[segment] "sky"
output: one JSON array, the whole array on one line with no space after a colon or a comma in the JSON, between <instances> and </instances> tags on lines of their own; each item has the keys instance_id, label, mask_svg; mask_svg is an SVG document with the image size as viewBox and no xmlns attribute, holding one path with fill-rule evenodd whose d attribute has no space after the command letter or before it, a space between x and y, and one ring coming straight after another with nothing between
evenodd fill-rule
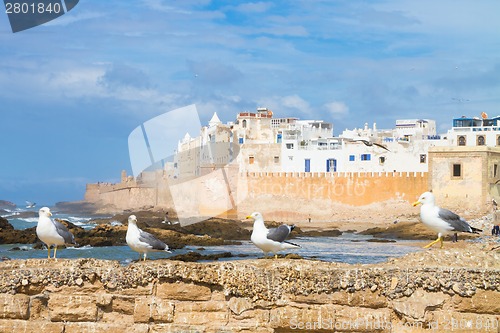
<instances>
[{"instance_id":1,"label":"sky","mask_svg":"<svg viewBox=\"0 0 500 333\"><path fill-rule=\"evenodd\" d=\"M378 128L393 128L396 119L415 118L436 119L440 133L450 128L452 119L461 115L479 116L482 111L492 116L500 115L500 3L496 0L469 1L455 0L374 0L370 1L348 0L231 1L189 0L178 1L152 0L80 0L77 6L64 15L43 25L13 34L5 11L0 14L0 199L21 203L27 200L48 205L61 201L82 200L87 182L119 182L121 169L131 173L127 143L128 135L145 121L176 108L196 104L202 124L206 124L215 111L223 122L234 121L237 113L268 106L276 117L294 116L303 119L320 119L334 123L334 134L375 122Z\"/></svg>"}]
</instances>

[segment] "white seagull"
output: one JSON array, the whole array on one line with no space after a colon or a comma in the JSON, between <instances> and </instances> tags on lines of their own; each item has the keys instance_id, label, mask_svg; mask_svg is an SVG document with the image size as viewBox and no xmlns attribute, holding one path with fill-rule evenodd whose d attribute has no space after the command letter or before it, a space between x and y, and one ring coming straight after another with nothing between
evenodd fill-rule
<instances>
[{"instance_id":1,"label":"white seagull","mask_svg":"<svg viewBox=\"0 0 500 333\"><path fill-rule=\"evenodd\" d=\"M435 205L435 197L433 193L429 192L426 192L421 195L417 201L413 203L413 207L422 204L420 212L421 219L423 223L438 233L438 238L424 247L424 248L428 248L440 241L441 245L440 248L443 248L443 235L450 234L457 232L477 233L482 232L482 230L472 227L460 216L449 210L441 208Z\"/></svg>"},{"instance_id":2,"label":"white seagull","mask_svg":"<svg viewBox=\"0 0 500 333\"><path fill-rule=\"evenodd\" d=\"M251 237L251 241L267 255L267 253L271 252L275 254L275 258L277 258L277 252L282 250L299 248L301 246L285 241L295 226L281 225L277 228L268 229L264 224L262 214L258 212L255 212L245 218L249 219L253 219L254 221L253 229Z\"/></svg>"},{"instance_id":3,"label":"white seagull","mask_svg":"<svg viewBox=\"0 0 500 333\"><path fill-rule=\"evenodd\" d=\"M61 223L50 218L53 215L48 207L44 207L39 210L39 218L38 223L36 229L36 233L38 237L41 241L47 245L48 253L48 258L50 258L50 246L54 244L54 253L53 258L56 259L57 246L61 245L70 244L76 244L73 234Z\"/></svg>"},{"instance_id":4,"label":"white seagull","mask_svg":"<svg viewBox=\"0 0 500 333\"><path fill-rule=\"evenodd\" d=\"M131 249L135 251L143 254L143 260L145 261L148 252L157 252L162 251L170 253L168 246L163 242L157 239L156 237L149 233L144 231L137 227L137 219L135 215L131 215L128 219L128 226L126 236L126 241L128 245Z\"/></svg>"}]
</instances>

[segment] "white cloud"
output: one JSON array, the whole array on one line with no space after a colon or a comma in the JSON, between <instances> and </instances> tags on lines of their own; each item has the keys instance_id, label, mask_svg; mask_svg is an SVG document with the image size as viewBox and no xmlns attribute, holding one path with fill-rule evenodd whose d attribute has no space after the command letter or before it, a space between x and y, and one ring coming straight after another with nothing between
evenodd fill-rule
<instances>
[{"instance_id":1,"label":"white cloud","mask_svg":"<svg viewBox=\"0 0 500 333\"><path fill-rule=\"evenodd\" d=\"M246 13L262 13L267 11L273 6L273 2L264 2L260 1L262 2L252 2L241 4L233 8L235 9L235 10Z\"/></svg>"},{"instance_id":2,"label":"white cloud","mask_svg":"<svg viewBox=\"0 0 500 333\"><path fill-rule=\"evenodd\" d=\"M290 96L285 96L281 98L281 103L284 107L288 108L295 109L303 113L310 113L311 109L309 103L298 95L288 95Z\"/></svg>"},{"instance_id":3,"label":"white cloud","mask_svg":"<svg viewBox=\"0 0 500 333\"><path fill-rule=\"evenodd\" d=\"M327 111L334 119L341 118L345 116L349 113L349 107L343 102L338 101L334 101L325 104L324 107Z\"/></svg>"}]
</instances>

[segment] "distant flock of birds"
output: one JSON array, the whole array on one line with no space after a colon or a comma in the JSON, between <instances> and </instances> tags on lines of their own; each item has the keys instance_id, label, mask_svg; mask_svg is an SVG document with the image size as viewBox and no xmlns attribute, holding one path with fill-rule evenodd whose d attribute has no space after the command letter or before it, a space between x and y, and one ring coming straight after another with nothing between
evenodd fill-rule
<instances>
[{"instance_id":1,"label":"distant flock of birds","mask_svg":"<svg viewBox=\"0 0 500 333\"><path fill-rule=\"evenodd\" d=\"M438 238L423 248L428 248L439 242L443 249L443 236L457 232L476 233L482 232L482 230L472 227L463 218L449 210L436 206L434 193L424 192L412 206L421 205L420 216L423 223L438 233ZM262 214L258 212L254 212L246 218L254 221L251 240L267 256L271 251L277 259L277 253L283 250L300 248L300 246L286 240L295 226L283 224L276 228L269 229L265 226ZM52 214L47 206L39 209L39 218L36 230L38 238L47 245L48 257L50 259L50 247L54 246L53 258L56 259L57 246L66 245L76 245L75 238L68 228L58 221L51 219ZM145 262L148 253L158 251L169 252L169 246L150 233L141 230L137 225L137 218L134 214L128 217L128 224L126 236L126 241L129 247L140 254Z\"/></svg>"}]
</instances>

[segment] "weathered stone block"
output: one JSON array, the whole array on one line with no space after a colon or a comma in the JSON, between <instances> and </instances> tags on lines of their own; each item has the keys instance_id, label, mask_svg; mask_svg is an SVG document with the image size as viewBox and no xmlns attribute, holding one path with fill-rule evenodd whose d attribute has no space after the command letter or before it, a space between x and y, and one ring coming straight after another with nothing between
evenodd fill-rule
<instances>
[{"instance_id":1,"label":"weathered stone block","mask_svg":"<svg viewBox=\"0 0 500 333\"><path fill-rule=\"evenodd\" d=\"M30 305L29 310L29 314L30 318L29 319L33 321L41 319L45 320L49 320L48 309L48 298L45 297L40 295L41 296L37 296L31 297Z\"/></svg>"},{"instance_id":2,"label":"weathered stone block","mask_svg":"<svg viewBox=\"0 0 500 333\"><path fill-rule=\"evenodd\" d=\"M447 295L441 292L435 293L430 293L419 289L414 292L410 297L404 299L392 301L392 305L393 309L398 313L405 316L409 319L414 320L423 321L426 311L433 310L437 308L442 308L445 302L451 298Z\"/></svg>"},{"instance_id":3,"label":"weathered stone block","mask_svg":"<svg viewBox=\"0 0 500 333\"><path fill-rule=\"evenodd\" d=\"M181 282L179 283L164 283L158 284L157 289L156 295L159 297L166 298L174 300L187 300L196 301L211 300L211 292L209 287L192 284L189 284Z\"/></svg>"},{"instance_id":4,"label":"weathered stone block","mask_svg":"<svg viewBox=\"0 0 500 333\"><path fill-rule=\"evenodd\" d=\"M175 304L175 312L174 321L175 323L196 325L202 325L212 323L223 325L229 321L229 310L226 302L218 301L208 301L206 302L183 302Z\"/></svg>"},{"instance_id":5,"label":"weathered stone block","mask_svg":"<svg viewBox=\"0 0 500 333\"><path fill-rule=\"evenodd\" d=\"M500 332L500 319L497 315L493 315L470 313L463 313L451 311L436 311L434 312L430 312L426 322L433 329L437 332L469 333L473 332L476 333L486 332L493 333Z\"/></svg>"},{"instance_id":6,"label":"weathered stone block","mask_svg":"<svg viewBox=\"0 0 500 333\"><path fill-rule=\"evenodd\" d=\"M456 296L455 295L452 299L453 306L456 311L462 312L466 312L484 314L500 314L500 292L489 290L486 291L482 290L478 290L472 297L468 298Z\"/></svg>"},{"instance_id":7,"label":"weathered stone block","mask_svg":"<svg viewBox=\"0 0 500 333\"><path fill-rule=\"evenodd\" d=\"M126 327L122 324L98 323L66 323L64 333L73 333L94 332L117 333L121 333L125 332L130 333L148 333L148 325L144 324L137 324L127 325Z\"/></svg>"},{"instance_id":8,"label":"weathered stone block","mask_svg":"<svg viewBox=\"0 0 500 333\"><path fill-rule=\"evenodd\" d=\"M135 302L135 298L130 296L114 296L112 302L112 311L117 313L129 315L133 315L134 314Z\"/></svg>"},{"instance_id":9,"label":"weathered stone block","mask_svg":"<svg viewBox=\"0 0 500 333\"><path fill-rule=\"evenodd\" d=\"M153 321L160 323L168 323L173 321L174 311L174 305L169 300L153 296L147 297L142 297L135 298L134 315L133 313L134 322L139 323L147 323Z\"/></svg>"},{"instance_id":10,"label":"weathered stone block","mask_svg":"<svg viewBox=\"0 0 500 333\"><path fill-rule=\"evenodd\" d=\"M48 302L49 314L51 321L60 321L79 322L88 321L92 322L97 320L97 307L95 298L90 296L70 295L51 295Z\"/></svg>"},{"instance_id":11,"label":"weathered stone block","mask_svg":"<svg viewBox=\"0 0 500 333\"><path fill-rule=\"evenodd\" d=\"M186 324L187 325L179 324L157 324L155 325L151 325L148 333L205 333L207 329L203 326L198 326Z\"/></svg>"},{"instance_id":12,"label":"weathered stone block","mask_svg":"<svg viewBox=\"0 0 500 333\"><path fill-rule=\"evenodd\" d=\"M245 298L233 297L229 300L228 305L229 307L234 314L239 315L245 311L246 311L253 308L254 306L252 302L249 298Z\"/></svg>"},{"instance_id":13,"label":"weathered stone block","mask_svg":"<svg viewBox=\"0 0 500 333\"><path fill-rule=\"evenodd\" d=\"M270 319L269 317L270 326L274 328L300 329L304 329L309 322L313 327L316 322L316 327L330 326L335 321L335 308L331 305L310 305L296 304L293 306L287 306L275 308L270 310ZM299 328L303 326L304 328ZM308 328L313 329L315 328Z\"/></svg>"},{"instance_id":14,"label":"weathered stone block","mask_svg":"<svg viewBox=\"0 0 500 333\"><path fill-rule=\"evenodd\" d=\"M391 311L388 309L373 309L357 307L350 307L344 306L342 307L337 307L335 311L335 322L334 327L337 331L348 332L391 332Z\"/></svg>"},{"instance_id":15,"label":"weathered stone block","mask_svg":"<svg viewBox=\"0 0 500 333\"><path fill-rule=\"evenodd\" d=\"M20 294L15 295L5 294L0 294L0 318L7 319L28 319L29 313L29 302L30 300L28 296Z\"/></svg>"},{"instance_id":16,"label":"weathered stone block","mask_svg":"<svg viewBox=\"0 0 500 333\"><path fill-rule=\"evenodd\" d=\"M64 323L56 323L47 321L15 320L10 319L8 320L0 320L0 332L11 332L34 333L62 333L64 330Z\"/></svg>"},{"instance_id":17,"label":"weathered stone block","mask_svg":"<svg viewBox=\"0 0 500 333\"><path fill-rule=\"evenodd\" d=\"M252 310L248 310L238 315L231 313L230 320L228 325L241 328L249 329L253 328L253 329L266 326L269 322L270 318L270 311L261 309L254 309Z\"/></svg>"},{"instance_id":18,"label":"weathered stone block","mask_svg":"<svg viewBox=\"0 0 500 333\"><path fill-rule=\"evenodd\" d=\"M344 291L340 291L328 294L323 293L321 294L297 295L288 295L288 297L292 302L311 304L333 304L355 306L373 308L381 308L386 307L388 303L386 297L382 296L375 292L368 290L363 290L352 293Z\"/></svg>"}]
</instances>

